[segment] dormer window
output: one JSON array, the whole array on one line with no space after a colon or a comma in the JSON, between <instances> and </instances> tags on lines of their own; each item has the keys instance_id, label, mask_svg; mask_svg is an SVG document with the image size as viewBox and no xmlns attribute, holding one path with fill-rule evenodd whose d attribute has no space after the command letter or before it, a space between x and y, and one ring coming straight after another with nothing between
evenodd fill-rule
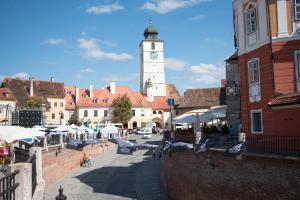
<instances>
[{"instance_id":1,"label":"dormer window","mask_svg":"<svg viewBox=\"0 0 300 200\"><path fill-rule=\"evenodd\" d=\"M72 91L71 93L70 89L67 93L68 95L72 95Z\"/></svg>"},{"instance_id":2,"label":"dormer window","mask_svg":"<svg viewBox=\"0 0 300 200\"><path fill-rule=\"evenodd\" d=\"M247 31L248 35L249 35L256 32L257 30L257 19L256 8L251 5L249 8L249 10L247 12Z\"/></svg>"},{"instance_id":3,"label":"dormer window","mask_svg":"<svg viewBox=\"0 0 300 200\"><path fill-rule=\"evenodd\" d=\"M74 104L70 101L69 104L70 105Z\"/></svg>"},{"instance_id":4,"label":"dormer window","mask_svg":"<svg viewBox=\"0 0 300 200\"><path fill-rule=\"evenodd\" d=\"M104 104L105 103L108 103L110 101L108 100L110 99L107 98L103 99Z\"/></svg>"},{"instance_id":5,"label":"dormer window","mask_svg":"<svg viewBox=\"0 0 300 200\"><path fill-rule=\"evenodd\" d=\"M98 103L98 98L94 98L96 99L93 99L93 103Z\"/></svg>"},{"instance_id":6,"label":"dormer window","mask_svg":"<svg viewBox=\"0 0 300 200\"><path fill-rule=\"evenodd\" d=\"M9 93L5 92L3 94L4 97L9 97Z\"/></svg>"}]
</instances>

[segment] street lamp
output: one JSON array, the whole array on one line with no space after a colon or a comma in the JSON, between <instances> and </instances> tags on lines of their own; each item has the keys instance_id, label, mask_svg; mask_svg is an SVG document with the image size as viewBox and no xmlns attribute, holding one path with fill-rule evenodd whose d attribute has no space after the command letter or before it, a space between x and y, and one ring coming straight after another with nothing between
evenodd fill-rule
<instances>
[{"instance_id":1,"label":"street lamp","mask_svg":"<svg viewBox=\"0 0 300 200\"><path fill-rule=\"evenodd\" d=\"M45 127L45 123L44 114L46 110L46 106L47 105L43 104L41 106L41 112L42 110L41 116L42 126Z\"/></svg>"}]
</instances>

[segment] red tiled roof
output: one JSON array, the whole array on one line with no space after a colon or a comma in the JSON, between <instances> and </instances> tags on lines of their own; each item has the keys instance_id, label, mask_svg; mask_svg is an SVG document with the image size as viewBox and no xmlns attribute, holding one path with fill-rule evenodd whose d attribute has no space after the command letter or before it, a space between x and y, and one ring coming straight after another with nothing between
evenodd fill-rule
<instances>
[{"instance_id":1,"label":"red tiled roof","mask_svg":"<svg viewBox=\"0 0 300 200\"><path fill-rule=\"evenodd\" d=\"M76 102L75 104L76 98L75 100L76 87L74 86L65 86L65 105L66 103L65 108L67 110L75 110L76 108Z\"/></svg>"},{"instance_id":2,"label":"red tiled roof","mask_svg":"<svg viewBox=\"0 0 300 200\"><path fill-rule=\"evenodd\" d=\"M133 107L139 107L141 106L146 107L150 107L150 104L146 101L145 96L144 96L139 92L132 92L128 87L124 86L116 86L115 93L116 94L111 94L109 90L109 88L99 89L95 89L92 91L93 95L93 98L90 98L89 90L87 89L80 89L79 95L78 106L81 107L96 107L94 106L108 107L112 106L112 102L117 96L126 94L130 99L132 103Z\"/></svg>"},{"instance_id":3,"label":"red tiled roof","mask_svg":"<svg viewBox=\"0 0 300 200\"><path fill-rule=\"evenodd\" d=\"M176 84L166 84L166 95L167 99L169 98L174 99L174 103L175 105L179 105L181 101L182 98L175 85Z\"/></svg>"},{"instance_id":4,"label":"red tiled roof","mask_svg":"<svg viewBox=\"0 0 300 200\"><path fill-rule=\"evenodd\" d=\"M179 108L205 108L213 106L224 105L226 104L226 97L225 88L204 88L202 89L188 89L186 90L179 106Z\"/></svg>"},{"instance_id":5,"label":"red tiled roof","mask_svg":"<svg viewBox=\"0 0 300 200\"><path fill-rule=\"evenodd\" d=\"M47 98L64 98L65 96L64 83L53 82L37 80L33 80L33 97L41 97L47 108L51 107L50 106L46 99ZM28 80L23 80L11 78L5 78L3 81L2 86L11 90L15 96L17 100L17 105L18 107L22 107L26 105L27 101L31 98L29 93L30 81Z\"/></svg>"},{"instance_id":6,"label":"red tiled roof","mask_svg":"<svg viewBox=\"0 0 300 200\"><path fill-rule=\"evenodd\" d=\"M0 100L9 101L16 101L16 98L12 92L9 88L0 88Z\"/></svg>"},{"instance_id":7,"label":"red tiled roof","mask_svg":"<svg viewBox=\"0 0 300 200\"><path fill-rule=\"evenodd\" d=\"M168 100L167 99L169 98L162 96L156 96L155 98L154 96L154 101L151 103L153 111L154 110L169 110L170 108L168 104Z\"/></svg>"},{"instance_id":8,"label":"red tiled roof","mask_svg":"<svg viewBox=\"0 0 300 200\"><path fill-rule=\"evenodd\" d=\"M289 105L300 104L300 93L296 93L292 94L289 94L277 97L270 101L268 104L270 107L282 106Z\"/></svg>"}]
</instances>

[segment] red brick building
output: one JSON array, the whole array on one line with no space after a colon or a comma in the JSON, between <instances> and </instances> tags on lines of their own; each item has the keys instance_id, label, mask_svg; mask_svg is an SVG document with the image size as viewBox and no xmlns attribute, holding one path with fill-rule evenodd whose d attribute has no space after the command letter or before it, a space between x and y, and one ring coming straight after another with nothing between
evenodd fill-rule
<instances>
[{"instance_id":1,"label":"red brick building","mask_svg":"<svg viewBox=\"0 0 300 200\"><path fill-rule=\"evenodd\" d=\"M234 25L240 72L241 110L243 131L248 135L254 134L277 135L296 135L300 136L300 128L299 124L300 120L300 0L233 0L234 16Z\"/></svg>"}]
</instances>

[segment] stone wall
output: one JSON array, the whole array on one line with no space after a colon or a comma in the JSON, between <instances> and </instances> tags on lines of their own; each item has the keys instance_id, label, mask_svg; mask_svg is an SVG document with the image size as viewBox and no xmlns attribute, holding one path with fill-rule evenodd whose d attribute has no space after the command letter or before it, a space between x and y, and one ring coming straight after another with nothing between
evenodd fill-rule
<instances>
[{"instance_id":1,"label":"stone wall","mask_svg":"<svg viewBox=\"0 0 300 200\"><path fill-rule=\"evenodd\" d=\"M115 148L116 146L115 144L108 142L103 144L89 145L85 146L82 151L73 150L73 149L62 148L60 153L56 154L56 149L48 150L50 151L43 152L42 160L43 176L46 185L46 189L50 185L56 182L67 174L72 170L80 167L80 159L82 159L84 153L88 154L91 153L93 159L108 150Z\"/></svg>"},{"instance_id":2,"label":"stone wall","mask_svg":"<svg viewBox=\"0 0 300 200\"><path fill-rule=\"evenodd\" d=\"M243 155L242 160L239 160L234 157L224 157L223 152L215 151L211 151L207 153L196 154L192 152L187 151L164 155L162 158L161 173L161 178L162 184L165 188L170 198L174 200L200 200L204 199L217 200L227 200L241 199L245 200L262 199L266 200L269 199L300 199L300 159L287 159L276 157L272 157L248 155Z\"/></svg>"}]
</instances>

